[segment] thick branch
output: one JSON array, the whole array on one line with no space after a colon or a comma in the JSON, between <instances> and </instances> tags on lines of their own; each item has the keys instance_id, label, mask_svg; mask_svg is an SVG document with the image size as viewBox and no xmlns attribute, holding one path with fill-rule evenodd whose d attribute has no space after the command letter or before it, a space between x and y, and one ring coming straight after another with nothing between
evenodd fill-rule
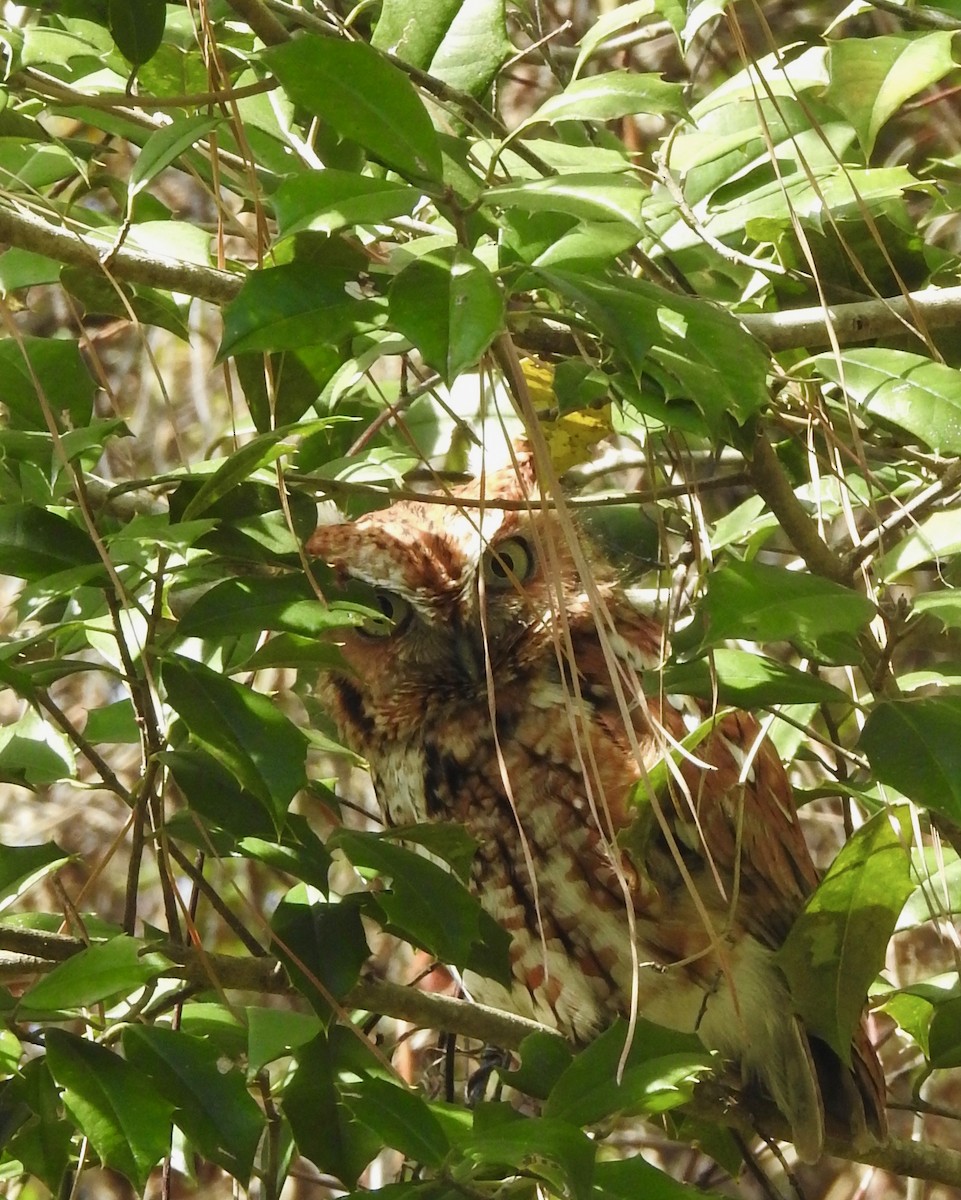
<instances>
[{"instance_id":1,"label":"thick branch","mask_svg":"<svg viewBox=\"0 0 961 1200\"><path fill-rule=\"evenodd\" d=\"M850 587L852 576L851 569L834 553L821 537L815 523L797 498L792 486L770 444L760 432L755 441L751 463L751 474L758 492L771 509L793 545L812 572Z\"/></svg>"},{"instance_id":2,"label":"thick branch","mask_svg":"<svg viewBox=\"0 0 961 1200\"><path fill-rule=\"evenodd\" d=\"M824 307L815 307L739 316L740 323L773 351L801 348L815 349L831 345L827 330L832 327L840 346L915 331L915 324L919 319L930 329L956 327L961 317L961 287L939 288L931 287L903 296Z\"/></svg>"},{"instance_id":3,"label":"thick branch","mask_svg":"<svg viewBox=\"0 0 961 1200\"><path fill-rule=\"evenodd\" d=\"M218 269L170 259L157 258L123 247L111 254L109 247L99 244L63 227L58 227L30 212L0 206L0 241L43 255L63 263L98 271L102 270L102 257L109 256L111 273L121 280L180 292L219 304L231 300L240 290L244 278Z\"/></svg>"}]
</instances>

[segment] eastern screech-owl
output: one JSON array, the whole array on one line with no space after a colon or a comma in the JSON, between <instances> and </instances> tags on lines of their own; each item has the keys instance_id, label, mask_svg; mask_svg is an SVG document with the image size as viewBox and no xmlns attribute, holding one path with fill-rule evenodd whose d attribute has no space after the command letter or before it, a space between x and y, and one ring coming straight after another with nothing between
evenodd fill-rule
<instances>
[{"instance_id":1,"label":"eastern screech-owl","mask_svg":"<svg viewBox=\"0 0 961 1200\"><path fill-rule=\"evenodd\" d=\"M387 619L344 635L343 656L350 669L326 674L320 689L348 744L367 759L386 819L394 825L442 821L462 823L478 843L471 881L484 906L512 935L512 990L479 979L466 981L474 998L533 1017L581 1043L637 1002L641 1016L670 1027L694 1032L766 1091L788 1121L801 1158L814 1161L822 1152L826 1112L852 1138L884 1132L884 1078L863 1028L855 1038L851 1069L805 1032L773 956L817 881L782 764L751 716L727 714L691 754L673 754L640 863L627 857L614 838L638 813L628 800L635 788L700 719L690 703L650 686L666 654L662 629L632 605L611 569L595 561L585 581L558 515L539 502L529 454L509 468L447 496L467 503L400 502L351 523L319 527L306 548L341 574L372 585Z\"/></svg>"}]
</instances>

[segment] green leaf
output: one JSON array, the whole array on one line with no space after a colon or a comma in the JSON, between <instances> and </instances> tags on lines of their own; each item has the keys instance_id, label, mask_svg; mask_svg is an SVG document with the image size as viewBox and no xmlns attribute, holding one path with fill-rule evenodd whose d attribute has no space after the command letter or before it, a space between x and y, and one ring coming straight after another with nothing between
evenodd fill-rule
<instances>
[{"instance_id":1,"label":"green leaf","mask_svg":"<svg viewBox=\"0 0 961 1200\"><path fill-rule=\"evenodd\" d=\"M795 640L805 646L817 646L827 635L857 634L872 618L876 609L867 598L854 591L819 577L761 563L732 562L710 574L703 605L706 628L704 646L714 645L729 639L749 639L761 642Z\"/></svg>"},{"instance_id":2,"label":"green leaf","mask_svg":"<svg viewBox=\"0 0 961 1200\"><path fill-rule=\"evenodd\" d=\"M474 1132L460 1147L463 1157L480 1168L506 1168L544 1181L552 1194L574 1200L589 1200L594 1163L595 1145L582 1130L571 1124L546 1118L507 1120L485 1123L483 1117L486 1109L476 1111Z\"/></svg>"},{"instance_id":3,"label":"green leaf","mask_svg":"<svg viewBox=\"0 0 961 1200\"><path fill-rule=\"evenodd\" d=\"M910 834L906 807L881 811L851 836L796 921L775 958L789 983L792 999L807 1028L831 1047L846 1064L851 1061L851 1040L862 1014L866 993L884 964L887 946L904 902L913 889L910 859Z\"/></svg>"},{"instance_id":4,"label":"green leaf","mask_svg":"<svg viewBox=\"0 0 961 1200\"><path fill-rule=\"evenodd\" d=\"M929 1062L932 1069L955 1069L961 1066L961 996L944 1001L935 1008L928 1029L927 1042Z\"/></svg>"},{"instance_id":5,"label":"green leaf","mask_svg":"<svg viewBox=\"0 0 961 1200\"><path fill-rule=\"evenodd\" d=\"M574 67L573 76L579 76L583 65L606 40L631 26L640 24L645 18L656 15L662 16L671 23L677 33L684 26L684 7L680 0L633 0L633 2L621 5L602 15L579 40L580 51Z\"/></svg>"},{"instance_id":6,"label":"green leaf","mask_svg":"<svg viewBox=\"0 0 961 1200\"><path fill-rule=\"evenodd\" d=\"M939 621L945 629L961 628L961 591L952 591L923 594L913 598L912 607L913 612L920 615L929 615Z\"/></svg>"},{"instance_id":7,"label":"green leaf","mask_svg":"<svg viewBox=\"0 0 961 1200\"><path fill-rule=\"evenodd\" d=\"M368 44L307 35L261 51L261 56L293 101L330 124L339 134L363 146L372 156L412 181L442 179L442 161L438 141L428 113L406 75Z\"/></svg>"},{"instance_id":8,"label":"green leaf","mask_svg":"<svg viewBox=\"0 0 961 1200\"><path fill-rule=\"evenodd\" d=\"M732 316L703 300L676 295L643 280L621 279L615 284L554 270L542 272L544 279L585 314L627 364L642 388L646 376L652 374L667 398L691 399L709 423L718 428L730 415L742 423L767 403L768 352L743 329Z\"/></svg>"},{"instance_id":9,"label":"green leaf","mask_svg":"<svg viewBox=\"0 0 961 1200\"><path fill-rule=\"evenodd\" d=\"M298 885L287 893L275 910L271 921L274 949L287 968L288 973L322 1018L330 1016L330 999L343 997L357 981L361 970L371 956L357 905L348 902L326 903L317 901L306 886Z\"/></svg>"},{"instance_id":10,"label":"green leaf","mask_svg":"<svg viewBox=\"0 0 961 1200\"><path fill-rule=\"evenodd\" d=\"M475 364L504 326L504 298L496 280L482 263L460 246L440 249L414 260L394 280L389 293L389 309L392 324L420 350L428 364L435 368L447 383Z\"/></svg>"},{"instance_id":11,"label":"green leaf","mask_svg":"<svg viewBox=\"0 0 961 1200\"><path fill-rule=\"evenodd\" d=\"M128 182L128 196L129 202L164 170L175 162L180 156L200 139L210 133L219 124L219 118L202 113L189 117L180 117L151 134L145 142L131 170ZM140 7L144 0L134 0Z\"/></svg>"},{"instance_id":12,"label":"green leaf","mask_svg":"<svg viewBox=\"0 0 961 1200\"><path fill-rule=\"evenodd\" d=\"M224 310L224 332L218 352L219 359L254 351L298 350L319 344L336 344L353 335L373 329L382 310L377 303L360 295L356 281L356 272L337 266L322 268L315 263L295 262L249 273L238 295Z\"/></svg>"},{"instance_id":13,"label":"green leaf","mask_svg":"<svg viewBox=\"0 0 961 1200\"><path fill-rule=\"evenodd\" d=\"M419 190L394 180L375 178L341 170L327 169L291 177L282 184L272 197L280 236L287 237L306 229L331 233L343 228L361 224L379 224L412 212L420 197Z\"/></svg>"},{"instance_id":14,"label":"green leaf","mask_svg":"<svg viewBox=\"0 0 961 1200\"><path fill-rule=\"evenodd\" d=\"M141 1192L145 1186L150 1172L169 1150L171 1104L144 1085L142 1072L105 1047L52 1027L46 1035L47 1057L52 1075L64 1089L64 1102L104 1165L120 1172Z\"/></svg>"},{"instance_id":15,"label":"green leaf","mask_svg":"<svg viewBox=\"0 0 961 1200\"><path fill-rule=\"evenodd\" d=\"M342 1074L361 1075L378 1064L356 1037L354 1031L336 1025L328 1035L321 1034L297 1052L298 1066L283 1094L284 1112L291 1125L298 1148L319 1170L331 1173L348 1187L353 1187L361 1173L372 1159L384 1149L381 1139L355 1118L341 1098L338 1080Z\"/></svg>"},{"instance_id":16,"label":"green leaf","mask_svg":"<svg viewBox=\"0 0 961 1200\"><path fill-rule=\"evenodd\" d=\"M593 1196L598 1200L610 1200L615 1197L621 1200L638 1200L639 1196L646 1200L720 1200L721 1193L705 1190L701 1186L680 1182L648 1162L639 1153L630 1157L612 1161L598 1162L595 1167ZM708 1152L702 1146L702 1152Z\"/></svg>"},{"instance_id":17,"label":"green leaf","mask_svg":"<svg viewBox=\"0 0 961 1200\"><path fill-rule=\"evenodd\" d=\"M859 743L877 777L917 803L961 823L961 698L946 696L880 702L869 715Z\"/></svg>"},{"instance_id":18,"label":"green leaf","mask_svg":"<svg viewBox=\"0 0 961 1200\"><path fill-rule=\"evenodd\" d=\"M36 882L69 860L70 855L53 841L41 844L25 846L0 845L0 910L5 908Z\"/></svg>"},{"instance_id":19,"label":"green leaf","mask_svg":"<svg viewBox=\"0 0 961 1200\"><path fill-rule=\"evenodd\" d=\"M188 1139L204 1157L220 1166L246 1187L249 1180L256 1151L265 1126L263 1114L248 1092L243 1074L235 1068L225 1070L221 1060L219 1047L181 1032L154 1026L132 1025L124 1030L123 1045L126 1056L140 1081L141 1092L149 1095L149 1084L174 1110L174 1121Z\"/></svg>"},{"instance_id":20,"label":"green leaf","mask_svg":"<svg viewBox=\"0 0 961 1200\"><path fill-rule=\"evenodd\" d=\"M265 811L265 806L259 798L239 786L234 776L213 757L194 747L187 747L172 751L164 751L161 757L187 801L191 810L207 823L227 831L237 838L251 837L276 837L278 824L272 811Z\"/></svg>"},{"instance_id":21,"label":"green leaf","mask_svg":"<svg viewBox=\"0 0 961 1200\"><path fill-rule=\"evenodd\" d=\"M875 37L843 37L829 42L828 59L830 75L827 97L854 126L866 158L871 156L878 133L887 120L912 96L925 89L956 68L952 53L953 34L947 30L922 34L903 34Z\"/></svg>"},{"instance_id":22,"label":"green leaf","mask_svg":"<svg viewBox=\"0 0 961 1200\"><path fill-rule=\"evenodd\" d=\"M839 357L832 354L819 355L813 359L814 365L824 377L844 387L845 394L863 414L903 430L922 443L943 454L961 454L961 371L912 352L875 347L871 348L842 350Z\"/></svg>"},{"instance_id":23,"label":"green leaf","mask_svg":"<svg viewBox=\"0 0 961 1200\"><path fill-rule=\"evenodd\" d=\"M441 1124L428 1105L419 1095L405 1088L375 1077L362 1080L347 1096L346 1103L355 1117L380 1137L384 1145L400 1151L410 1161L429 1167L441 1167L450 1148L450 1144Z\"/></svg>"},{"instance_id":24,"label":"green leaf","mask_svg":"<svg viewBox=\"0 0 961 1200\"><path fill-rule=\"evenodd\" d=\"M563 1038L552 1034L536 1032L525 1037L518 1050L521 1065L515 1070L500 1069L499 1073L510 1086L540 1100L546 1099L551 1090L572 1062L573 1057L569 1043Z\"/></svg>"},{"instance_id":25,"label":"green leaf","mask_svg":"<svg viewBox=\"0 0 961 1200\"><path fill-rule=\"evenodd\" d=\"M591 174L568 174L537 179L486 189L482 199L484 205L507 209L517 208L525 211L565 213L580 220L627 223L641 230L641 205L648 193L645 187L630 175Z\"/></svg>"},{"instance_id":26,"label":"green leaf","mask_svg":"<svg viewBox=\"0 0 961 1200\"><path fill-rule=\"evenodd\" d=\"M8 408L8 418L11 428L47 431L47 426L38 395L38 390L45 396L50 410L56 418L65 411L73 428L84 426L91 418L95 391L94 381L74 341L49 338L24 337L16 340L8 338L0 341L0 402Z\"/></svg>"},{"instance_id":27,"label":"green leaf","mask_svg":"<svg viewBox=\"0 0 961 1200\"><path fill-rule=\"evenodd\" d=\"M127 60L135 66L145 63L157 52L163 40L166 17L166 0L107 0L108 23L111 34L117 47Z\"/></svg>"},{"instance_id":28,"label":"green leaf","mask_svg":"<svg viewBox=\"0 0 961 1200\"><path fill-rule=\"evenodd\" d=\"M428 71L431 76L466 94L479 97L487 91L501 67L515 51L507 32L505 0L460 0L457 10L430 60ZM420 25L424 6L417 5L417 19L410 24ZM442 7L447 8L446 0L442 0Z\"/></svg>"},{"instance_id":29,"label":"green leaf","mask_svg":"<svg viewBox=\"0 0 961 1200\"><path fill-rule=\"evenodd\" d=\"M199 663L178 657L164 659L162 676L169 703L182 719L196 742L226 768L244 788L259 799L277 821L281 820L293 797L306 783L305 761L307 744L306 736L291 723L267 697L235 683Z\"/></svg>"},{"instance_id":30,"label":"green leaf","mask_svg":"<svg viewBox=\"0 0 961 1200\"><path fill-rule=\"evenodd\" d=\"M356 624L356 617L351 613L322 604L302 574L274 578L228 579L203 594L182 618L178 628L182 636L218 639L243 632L269 630L286 631L314 639L327 630Z\"/></svg>"},{"instance_id":31,"label":"green leaf","mask_svg":"<svg viewBox=\"0 0 961 1200\"><path fill-rule=\"evenodd\" d=\"M552 1088L543 1110L545 1115L579 1126L596 1123L617 1112L661 1112L690 1100L694 1082L715 1064L712 1056L695 1035L668 1030L641 1019L633 1030L621 1019L577 1055ZM625 1059L624 1048L628 1034L632 1041Z\"/></svg>"},{"instance_id":32,"label":"green leaf","mask_svg":"<svg viewBox=\"0 0 961 1200\"><path fill-rule=\"evenodd\" d=\"M254 1076L267 1065L298 1050L309 1043L321 1033L321 1025L316 1015L281 1009L248 1006L246 1010L248 1033L248 1074Z\"/></svg>"},{"instance_id":33,"label":"green leaf","mask_svg":"<svg viewBox=\"0 0 961 1200\"><path fill-rule=\"evenodd\" d=\"M850 699L842 690L824 680L786 664L746 651L720 648L713 651L709 657L669 667L657 681L657 688L667 693L680 693L710 700L716 696L720 703L746 708L763 707L793 703L849 703Z\"/></svg>"},{"instance_id":34,"label":"green leaf","mask_svg":"<svg viewBox=\"0 0 961 1200\"><path fill-rule=\"evenodd\" d=\"M519 128L542 122L553 124L566 120L607 121L638 113L683 112L683 85L664 80L656 73L633 73L623 69L575 80L561 94L548 98Z\"/></svg>"},{"instance_id":35,"label":"green leaf","mask_svg":"<svg viewBox=\"0 0 961 1200\"><path fill-rule=\"evenodd\" d=\"M26 504L0 505L0 559L4 573L33 581L42 580L58 572L80 566L93 566L101 561L96 549L86 533L73 523L56 513Z\"/></svg>"},{"instance_id":36,"label":"green leaf","mask_svg":"<svg viewBox=\"0 0 961 1200\"><path fill-rule=\"evenodd\" d=\"M907 535L879 559L877 566L878 575L886 582L892 581L926 563L941 563L946 559L961 553L961 527L957 510L953 508L931 514L911 527Z\"/></svg>"},{"instance_id":37,"label":"green leaf","mask_svg":"<svg viewBox=\"0 0 961 1200\"><path fill-rule=\"evenodd\" d=\"M61 963L29 989L21 999L21 1006L28 1010L68 1009L85 1007L123 995L128 995L162 974L169 964L161 955L145 952L144 942L121 934L104 943L90 946Z\"/></svg>"},{"instance_id":38,"label":"green leaf","mask_svg":"<svg viewBox=\"0 0 961 1200\"><path fill-rule=\"evenodd\" d=\"M426 947L442 961L462 969L471 965L478 943L488 945L490 953L484 973L507 983L510 978L507 956L508 936L485 912L477 901L456 878L428 859L393 843L386 837L340 829L328 842L328 848L340 848L355 866L373 870L392 880L392 891L378 893L377 902L394 924L417 943Z\"/></svg>"}]
</instances>

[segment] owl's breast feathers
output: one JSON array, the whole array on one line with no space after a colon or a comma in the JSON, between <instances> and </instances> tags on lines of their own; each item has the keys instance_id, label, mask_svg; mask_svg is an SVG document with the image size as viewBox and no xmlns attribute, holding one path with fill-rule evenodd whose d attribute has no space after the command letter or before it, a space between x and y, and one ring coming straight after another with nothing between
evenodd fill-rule
<instances>
[{"instance_id":1,"label":"owl's breast feathers","mask_svg":"<svg viewBox=\"0 0 961 1200\"><path fill-rule=\"evenodd\" d=\"M533 582L519 601L490 597L486 612L464 603L463 568L453 553L439 561L431 550L414 573L390 560L387 520L374 524L373 571L416 606L418 624L394 639L346 634L344 652L350 670L328 674L320 689L349 744L368 759L380 802L392 824L451 820L463 824L478 843L472 882L485 908L512 934L513 989L508 993L486 980L470 984L477 999L524 1012L582 1041L633 1006L651 1021L698 1033L707 1046L740 1063L745 1079L758 1079L789 1122L801 1157L816 1160L824 1146L825 1110L854 1140L884 1132L883 1076L863 1029L855 1035L852 1070L806 1035L773 957L817 881L781 761L753 718L741 712L724 713L692 752L678 744L705 716L689 703L651 688L665 649L658 625L632 607L613 582L602 582L591 601L572 591L558 616ZM310 548L338 564L347 560L351 535L319 532ZM425 574L438 592L424 597ZM447 623L430 620L447 606ZM406 545L426 545L407 531ZM357 573L371 580L370 562Z\"/></svg>"}]
</instances>

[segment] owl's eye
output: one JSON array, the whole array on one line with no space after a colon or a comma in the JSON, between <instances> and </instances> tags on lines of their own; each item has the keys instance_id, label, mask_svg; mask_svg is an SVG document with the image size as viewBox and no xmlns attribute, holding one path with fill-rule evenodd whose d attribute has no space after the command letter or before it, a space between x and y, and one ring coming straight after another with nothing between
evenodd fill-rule
<instances>
[{"instance_id":1,"label":"owl's eye","mask_svg":"<svg viewBox=\"0 0 961 1200\"><path fill-rule=\"evenodd\" d=\"M381 613L382 617L368 617L356 627L357 632L369 637L388 637L400 632L407 623L413 611L411 604L399 594L378 588L374 595L374 603Z\"/></svg>"},{"instance_id":2,"label":"owl's eye","mask_svg":"<svg viewBox=\"0 0 961 1200\"><path fill-rule=\"evenodd\" d=\"M524 583L531 577L534 567L534 557L525 539L516 537L505 540L495 547L490 547L485 551L482 563L482 570L485 583L490 587L503 590Z\"/></svg>"}]
</instances>

